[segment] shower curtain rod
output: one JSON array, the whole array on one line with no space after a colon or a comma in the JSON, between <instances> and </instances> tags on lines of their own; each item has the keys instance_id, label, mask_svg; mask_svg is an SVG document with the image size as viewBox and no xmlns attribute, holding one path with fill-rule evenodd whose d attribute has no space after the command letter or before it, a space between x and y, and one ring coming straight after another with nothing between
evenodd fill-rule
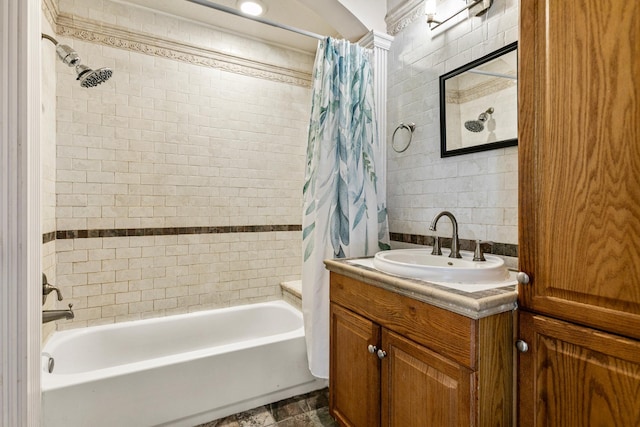
<instances>
[{"instance_id":1,"label":"shower curtain rod","mask_svg":"<svg viewBox=\"0 0 640 427\"><path fill-rule=\"evenodd\" d=\"M248 19L268 25L310 37L320 40L323 40L327 37L322 35L305 30L279 23L263 18L250 16L246 15L235 9L228 7L204 0L186 0L193 3L194 3L213 9L234 15Z\"/></svg>"}]
</instances>

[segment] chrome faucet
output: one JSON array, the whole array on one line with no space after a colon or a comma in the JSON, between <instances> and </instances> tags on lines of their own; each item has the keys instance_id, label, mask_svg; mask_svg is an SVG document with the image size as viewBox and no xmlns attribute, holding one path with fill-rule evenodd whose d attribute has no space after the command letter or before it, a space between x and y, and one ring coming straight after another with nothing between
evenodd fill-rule
<instances>
[{"instance_id":1,"label":"chrome faucet","mask_svg":"<svg viewBox=\"0 0 640 427\"><path fill-rule=\"evenodd\" d=\"M74 319L74 313L72 309L73 304L69 303L68 306L68 310L42 310L42 323L46 323L57 320L62 319Z\"/></svg>"},{"instance_id":2,"label":"chrome faucet","mask_svg":"<svg viewBox=\"0 0 640 427\"><path fill-rule=\"evenodd\" d=\"M429 229L432 231L436 231L436 226L439 219L443 216L447 216L451 220L453 228L453 233L452 237L450 258L461 258L459 250L458 226L457 221L452 213L448 211L442 211L434 217L430 225Z\"/></svg>"}]
</instances>

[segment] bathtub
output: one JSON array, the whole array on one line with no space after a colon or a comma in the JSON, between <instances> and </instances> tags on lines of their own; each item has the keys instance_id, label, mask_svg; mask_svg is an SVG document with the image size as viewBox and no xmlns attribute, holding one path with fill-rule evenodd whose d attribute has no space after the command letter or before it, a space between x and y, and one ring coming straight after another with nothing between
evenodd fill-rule
<instances>
[{"instance_id":1,"label":"bathtub","mask_svg":"<svg viewBox=\"0 0 640 427\"><path fill-rule=\"evenodd\" d=\"M314 378L308 370L302 316L300 312L283 301L275 301L230 308L58 332L54 333L43 349L42 406L43 426L191 426L324 387L327 381ZM53 361L53 371L48 373L51 357Z\"/></svg>"}]
</instances>

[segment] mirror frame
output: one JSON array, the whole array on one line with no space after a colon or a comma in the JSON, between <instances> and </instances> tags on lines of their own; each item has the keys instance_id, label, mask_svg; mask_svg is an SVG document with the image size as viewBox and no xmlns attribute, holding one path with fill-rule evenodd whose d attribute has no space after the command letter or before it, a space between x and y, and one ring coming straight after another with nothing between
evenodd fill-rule
<instances>
[{"instance_id":1,"label":"mirror frame","mask_svg":"<svg viewBox=\"0 0 640 427\"><path fill-rule=\"evenodd\" d=\"M512 51L517 51L517 42L513 42L478 59L440 76L439 80L440 98L440 120L441 158L496 149L518 145L518 139L516 138L493 142L472 146L454 149L447 149L446 138L446 86L446 81L451 78L459 75L471 69L488 62Z\"/></svg>"}]
</instances>

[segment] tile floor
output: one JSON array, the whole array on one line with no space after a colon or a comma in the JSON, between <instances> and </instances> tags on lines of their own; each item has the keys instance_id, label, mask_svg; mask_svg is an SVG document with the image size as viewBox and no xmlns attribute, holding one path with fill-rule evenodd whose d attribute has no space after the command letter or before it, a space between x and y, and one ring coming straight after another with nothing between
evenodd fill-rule
<instances>
[{"instance_id":1,"label":"tile floor","mask_svg":"<svg viewBox=\"0 0 640 427\"><path fill-rule=\"evenodd\" d=\"M250 410L221 419L202 424L196 427L317 427L337 427L338 425L329 414L328 405L328 388L287 399Z\"/></svg>"}]
</instances>

